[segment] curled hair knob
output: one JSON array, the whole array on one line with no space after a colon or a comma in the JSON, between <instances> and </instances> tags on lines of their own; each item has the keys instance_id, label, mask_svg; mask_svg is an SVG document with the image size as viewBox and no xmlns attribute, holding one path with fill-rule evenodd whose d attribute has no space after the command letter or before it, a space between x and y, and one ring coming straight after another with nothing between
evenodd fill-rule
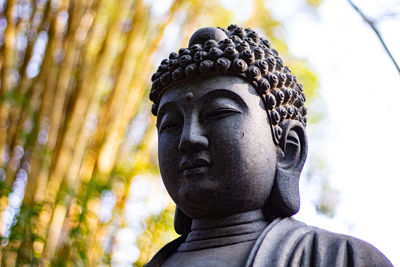
<instances>
[{"instance_id":1,"label":"curled hair knob","mask_svg":"<svg viewBox=\"0 0 400 267\"><path fill-rule=\"evenodd\" d=\"M266 99L267 109L271 110L275 107L277 103L275 98L274 95L273 95L269 93L266 95Z\"/></svg>"},{"instance_id":2,"label":"curled hair knob","mask_svg":"<svg viewBox=\"0 0 400 267\"><path fill-rule=\"evenodd\" d=\"M187 66L189 64L193 61L191 56L188 54L186 54L179 57L179 65L183 67Z\"/></svg>"},{"instance_id":3,"label":"curled hair knob","mask_svg":"<svg viewBox=\"0 0 400 267\"><path fill-rule=\"evenodd\" d=\"M228 70L231 64L231 61L225 58L219 58L215 63L215 68L217 71L224 72Z\"/></svg>"},{"instance_id":4,"label":"curled hair knob","mask_svg":"<svg viewBox=\"0 0 400 267\"><path fill-rule=\"evenodd\" d=\"M194 56L195 53L199 51L203 51L202 45L200 44L195 44L191 46L189 50L190 50L190 55L193 56Z\"/></svg>"},{"instance_id":5,"label":"curled hair knob","mask_svg":"<svg viewBox=\"0 0 400 267\"><path fill-rule=\"evenodd\" d=\"M170 60L170 59L165 58L165 59L162 60L161 65L168 65Z\"/></svg>"},{"instance_id":6,"label":"curled hair knob","mask_svg":"<svg viewBox=\"0 0 400 267\"><path fill-rule=\"evenodd\" d=\"M198 51L194 54L193 58L194 62L199 63L204 60L205 60L208 54L206 53L208 52L202 51Z\"/></svg>"},{"instance_id":7,"label":"curled hair knob","mask_svg":"<svg viewBox=\"0 0 400 267\"><path fill-rule=\"evenodd\" d=\"M171 72L176 68L180 66L179 64L179 60L177 59L171 59L170 61L169 59L168 70Z\"/></svg>"},{"instance_id":8,"label":"curled hair knob","mask_svg":"<svg viewBox=\"0 0 400 267\"><path fill-rule=\"evenodd\" d=\"M291 119L295 118L294 117L294 115L296 115L293 107L289 105L286 109L288 114L288 118Z\"/></svg>"},{"instance_id":9,"label":"curled hair knob","mask_svg":"<svg viewBox=\"0 0 400 267\"><path fill-rule=\"evenodd\" d=\"M268 63L264 60L257 60L256 59L255 64L260 70L262 75L265 75L268 71Z\"/></svg>"},{"instance_id":10,"label":"curled hair knob","mask_svg":"<svg viewBox=\"0 0 400 267\"><path fill-rule=\"evenodd\" d=\"M151 110L152 114L156 116L157 116L158 106L155 104L153 104Z\"/></svg>"},{"instance_id":11,"label":"curled hair knob","mask_svg":"<svg viewBox=\"0 0 400 267\"><path fill-rule=\"evenodd\" d=\"M281 117L281 119L286 119L288 114L288 113L285 107L283 106L279 106L277 109L277 110L279 113Z\"/></svg>"},{"instance_id":12,"label":"curled hair knob","mask_svg":"<svg viewBox=\"0 0 400 267\"><path fill-rule=\"evenodd\" d=\"M303 116L307 115L307 108L304 106L302 106L301 109L301 113Z\"/></svg>"},{"instance_id":13,"label":"curled hair knob","mask_svg":"<svg viewBox=\"0 0 400 267\"><path fill-rule=\"evenodd\" d=\"M157 72L162 72L160 73L168 71L169 67L167 66L169 65L163 64L159 66Z\"/></svg>"},{"instance_id":14,"label":"curled hair knob","mask_svg":"<svg viewBox=\"0 0 400 267\"><path fill-rule=\"evenodd\" d=\"M256 46L257 48L257 43L255 42L254 41L252 38L246 37L244 39L250 46L251 47L255 48Z\"/></svg>"},{"instance_id":15,"label":"curled hair knob","mask_svg":"<svg viewBox=\"0 0 400 267\"><path fill-rule=\"evenodd\" d=\"M275 74L277 75L279 80L278 79L278 83L277 87L282 87L286 80L286 75L283 73L276 72Z\"/></svg>"},{"instance_id":16,"label":"curled hair knob","mask_svg":"<svg viewBox=\"0 0 400 267\"><path fill-rule=\"evenodd\" d=\"M227 29L232 32L233 31L238 28L240 27L236 24L232 24L228 26Z\"/></svg>"},{"instance_id":17,"label":"curled hair knob","mask_svg":"<svg viewBox=\"0 0 400 267\"><path fill-rule=\"evenodd\" d=\"M190 50L186 48L180 48L178 52L179 56L186 55L190 55Z\"/></svg>"},{"instance_id":18,"label":"curled hair knob","mask_svg":"<svg viewBox=\"0 0 400 267\"><path fill-rule=\"evenodd\" d=\"M188 65L187 65L185 69L185 76L189 77L195 74L197 69L197 65L193 63Z\"/></svg>"},{"instance_id":19,"label":"curled hair knob","mask_svg":"<svg viewBox=\"0 0 400 267\"><path fill-rule=\"evenodd\" d=\"M216 60L223 55L223 51L220 49L216 47L212 47L214 48L211 48L208 54L210 58L210 59L215 60Z\"/></svg>"},{"instance_id":20,"label":"curled hair knob","mask_svg":"<svg viewBox=\"0 0 400 267\"><path fill-rule=\"evenodd\" d=\"M276 90L272 90L272 93L275 97L277 101L277 104L280 105L283 103L284 97L284 93L279 89L274 89Z\"/></svg>"},{"instance_id":21,"label":"curled hair knob","mask_svg":"<svg viewBox=\"0 0 400 267\"><path fill-rule=\"evenodd\" d=\"M176 69L172 72L171 76L172 80L173 80L175 81L180 79L184 76L184 72L183 67L182 69L181 67Z\"/></svg>"},{"instance_id":22,"label":"curled hair knob","mask_svg":"<svg viewBox=\"0 0 400 267\"><path fill-rule=\"evenodd\" d=\"M169 59L178 59L179 57L178 53L174 52L171 52L169 56Z\"/></svg>"},{"instance_id":23,"label":"curled hair knob","mask_svg":"<svg viewBox=\"0 0 400 267\"><path fill-rule=\"evenodd\" d=\"M259 68L255 66L251 66L247 69L246 74L246 75L250 80L259 81L257 80L261 79L261 72Z\"/></svg>"},{"instance_id":24,"label":"curled hair knob","mask_svg":"<svg viewBox=\"0 0 400 267\"><path fill-rule=\"evenodd\" d=\"M170 80L170 73L168 72L166 72L162 74L160 78L161 84L164 85L168 84Z\"/></svg>"},{"instance_id":25,"label":"curled hair knob","mask_svg":"<svg viewBox=\"0 0 400 267\"><path fill-rule=\"evenodd\" d=\"M280 120L280 115L276 110L272 110L271 115L272 125L274 125L274 126L278 124Z\"/></svg>"},{"instance_id":26,"label":"curled hair knob","mask_svg":"<svg viewBox=\"0 0 400 267\"><path fill-rule=\"evenodd\" d=\"M250 29L250 31L248 31L247 37L251 38L256 44L259 44L260 42L260 38L258 34L254 30Z\"/></svg>"},{"instance_id":27,"label":"curled hair knob","mask_svg":"<svg viewBox=\"0 0 400 267\"><path fill-rule=\"evenodd\" d=\"M281 89L284 94L284 99L283 103L287 103L291 100L292 96L292 90L289 89L284 87L284 88Z\"/></svg>"},{"instance_id":28,"label":"curled hair knob","mask_svg":"<svg viewBox=\"0 0 400 267\"><path fill-rule=\"evenodd\" d=\"M232 35L231 37L234 43L237 44L238 44L243 41L241 38L235 35Z\"/></svg>"},{"instance_id":29,"label":"curled hair knob","mask_svg":"<svg viewBox=\"0 0 400 267\"><path fill-rule=\"evenodd\" d=\"M289 73L287 73L286 76L286 80L284 85L288 87L290 86L293 80L293 75Z\"/></svg>"},{"instance_id":30,"label":"curled hair knob","mask_svg":"<svg viewBox=\"0 0 400 267\"><path fill-rule=\"evenodd\" d=\"M204 50L208 52L211 48L216 47L218 48L218 43L214 40L208 40L204 45Z\"/></svg>"},{"instance_id":31,"label":"curled hair knob","mask_svg":"<svg viewBox=\"0 0 400 267\"><path fill-rule=\"evenodd\" d=\"M232 32L235 36L236 35L242 39L243 39L246 34L245 30L244 29L240 27L236 27Z\"/></svg>"},{"instance_id":32,"label":"curled hair knob","mask_svg":"<svg viewBox=\"0 0 400 267\"><path fill-rule=\"evenodd\" d=\"M283 66L283 62L282 59L278 56L276 56L275 59L276 63L275 67L277 71L282 71L284 64ZM273 50L272 48L271 50Z\"/></svg>"},{"instance_id":33,"label":"curled hair knob","mask_svg":"<svg viewBox=\"0 0 400 267\"><path fill-rule=\"evenodd\" d=\"M277 125L277 126L274 127L274 130L277 141L278 140L279 142L282 136L282 132L283 134L282 128Z\"/></svg>"},{"instance_id":34,"label":"curled hair knob","mask_svg":"<svg viewBox=\"0 0 400 267\"><path fill-rule=\"evenodd\" d=\"M250 48L249 44L245 41L242 41L240 44L236 45L236 47L237 51L241 52L245 50L249 50Z\"/></svg>"},{"instance_id":35,"label":"curled hair knob","mask_svg":"<svg viewBox=\"0 0 400 267\"><path fill-rule=\"evenodd\" d=\"M269 72L273 72L275 69L276 62L274 58L272 57L267 57L266 59L268 66L268 70Z\"/></svg>"},{"instance_id":36,"label":"curled hair knob","mask_svg":"<svg viewBox=\"0 0 400 267\"><path fill-rule=\"evenodd\" d=\"M264 50L260 47L255 47L254 46L253 51L255 55L255 57L257 60L261 60L264 59L265 54Z\"/></svg>"},{"instance_id":37,"label":"curled hair knob","mask_svg":"<svg viewBox=\"0 0 400 267\"><path fill-rule=\"evenodd\" d=\"M264 39L260 42L262 42L262 44L269 48L270 48L271 45L269 41L265 39Z\"/></svg>"},{"instance_id":38,"label":"curled hair knob","mask_svg":"<svg viewBox=\"0 0 400 267\"><path fill-rule=\"evenodd\" d=\"M271 51L274 55L278 57L279 55L278 51L274 49L271 49Z\"/></svg>"},{"instance_id":39,"label":"curled hair knob","mask_svg":"<svg viewBox=\"0 0 400 267\"><path fill-rule=\"evenodd\" d=\"M209 59L202 61L199 66L199 72L204 73L211 71L214 65L214 62L211 60L207 60Z\"/></svg>"},{"instance_id":40,"label":"curled hair knob","mask_svg":"<svg viewBox=\"0 0 400 267\"><path fill-rule=\"evenodd\" d=\"M243 50L240 54L240 58L244 60L248 65L249 63L249 65L254 63L255 61L255 56L253 51L249 49L245 49L247 50Z\"/></svg>"},{"instance_id":41,"label":"curled hair knob","mask_svg":"<svg viewBox=\"0 0 400 267\"><path fill-rule=\"evenodd\" d=\"M230 60L234 60L239 57L239 54L237 50L232 46L228 46L224 51L223 55L224 57L229 59Z\"/></svg>"},{"instance_id":42,"label":"curled hair knob","mask_svg":"<svg viewBox=\"0 0 400 267\"><path fill-rule=\"evenodd\" d=\"M160 73L158 72L156 72L152 75L151 80L153 82L160 77Z\"/></svg>"},{"instance_id":43,"label":"curled hair knob","mask_svg":"<svg viewBox=\"0 0 400 267\"><path fill-rule=\"evenodd\" d=\"M278 81L278 77L274 74L270 73L271 74L267 74L267 78L270 84L272 89L277 87L279 79Z\"/></svg>"},{"instance_id":44,"label":"curled hair knob","mask_svg":"<svg viewBox=\"0 0 400 267\"><path fill-rule=\"evenodd\" d=\"M220 49L223 50L224 50L229 47L235 47L235 46L234 42L230 39L223 39L225 40L221 40L218 44Z\"/></svg>"},{"instance_id":45,"label":"curled hair knob","mask_svg":"<svg viewBox=\"0 0 400 267\"><path fill-rule=\"evenodd\" d=\"M248 65L247 64L244 60L240 59L235 59L232 64L232 70L236 73L244 73L247 69Z\"/></svg>"},{"instance_id":46,"label":"curled hair knob","mask_svg":"<svg viewBox=\"0 0 400 267\"><path fill-rule=\"evenodd\" d=\"M258 87L261 94L265 94L266 92L270 90L271 87L268 80L264 78L261 78L258 82Z\"/></svg>"}]
</instances>

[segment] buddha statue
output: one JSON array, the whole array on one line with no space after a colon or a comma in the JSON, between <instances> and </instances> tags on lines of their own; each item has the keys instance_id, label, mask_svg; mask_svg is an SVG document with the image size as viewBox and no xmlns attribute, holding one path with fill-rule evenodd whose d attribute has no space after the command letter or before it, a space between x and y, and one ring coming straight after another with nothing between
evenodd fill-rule
<instances>
[{"instance_id":1,"label":"buddha statue","mask_svg":"<svg viewBox=\"0 0 400 267\"><path fill-rule=\"evenodd\" d=\"M193 33L188 46L170 54L169 59L164 59L152 79L150 98L153 102L152 113L157 116L159 163L162 178L168 192L176 204L175 229L181 236L163 247L146 266L340 266L392 266L389 260L370 244L352 237L338 234L307 225L291 218L300 208L299 179L307 154L306 119L305 97L302 86L267 40L261 37L253 30L232 25L227 28L203 28Z\"/></svg>"}]
</instances>

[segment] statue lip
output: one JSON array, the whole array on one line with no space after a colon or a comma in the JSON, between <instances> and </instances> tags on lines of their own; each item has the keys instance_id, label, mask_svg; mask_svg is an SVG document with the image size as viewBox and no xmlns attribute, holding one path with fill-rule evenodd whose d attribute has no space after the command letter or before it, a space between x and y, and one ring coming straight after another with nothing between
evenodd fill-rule
<instances>
[{"instance_id":1,"label":"statue lip","mask_svg":"<svg viewBox=\"0 0 400 267\"><path fill-rule=\"evenodd\" d=\"M204 158L198 158L192 161L190 160L183 161L180 165L180 170L183 171L197 168L202 169L204 169L199 167L207 167L211 165L210 161Z\"/></svg>"}]
</instances>

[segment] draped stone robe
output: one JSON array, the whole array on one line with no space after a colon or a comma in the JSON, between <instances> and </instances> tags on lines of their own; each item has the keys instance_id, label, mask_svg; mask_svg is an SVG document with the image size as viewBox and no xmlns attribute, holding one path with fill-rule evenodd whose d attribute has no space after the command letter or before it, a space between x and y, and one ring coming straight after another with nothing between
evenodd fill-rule
<instances>
[{"instance_id":1,"label":"draped stone robe","mask_svg":"<svg viewBox=\"0 0 400 267\"><path fill-rule=\"evenodd\" d=\"M315 227L309 226L290 217L274 219L263 231L257 239L247 259L245 266L265 267L269 266L273 267L296 266L324 266L328 267L335 266L377 266L381 267L388 266L393 266L387 258L379 251L374 247L366 242L353 237L334 233ZM182 236L168 244L161 249L146 266L149 267L161 266L178 248L185 240L187 236Z\"/></svg>"}]
</instances>

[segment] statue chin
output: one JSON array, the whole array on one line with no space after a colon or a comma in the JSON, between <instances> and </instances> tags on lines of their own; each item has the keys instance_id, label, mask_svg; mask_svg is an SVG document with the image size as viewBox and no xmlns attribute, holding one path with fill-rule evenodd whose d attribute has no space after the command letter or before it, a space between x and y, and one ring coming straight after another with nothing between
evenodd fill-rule
<instances>
[{"instance_id":1,"label":"statue chin","mask_svg":"<svg viewBox=\"0 0 400 267\"><path fill-rule=\"evenodd\" d=\"M224 194L218 195L213 187L191 187L187 188L183 188L179 190L179 194L182 200L176 202L180 210L182 210L190 219L205 219L220 218L242 213L243 212L255 210L261 210L265 202L264 197L260 199L256 198L250 199L238 199L237 196L231 194L223 195Z\"/></svg>"},{"instance_id":2,"label":"statue chin","mask_svg":"<svg viewBox=\"0 0 400 267\"><path fill-rule=\"evenodd\" d=\"M186 203L198 206L200 204L204 205L205 203L210 202L214 202L215 195L213 194L214 190L212 187L206 185L205 187L187 186L189 187L182 188L179 190L179 194L182 195L183 202L182 205L184 206Z\"/></svg>"},{"instance_id":3,"label":"statue chin","mask_svg":"<svg viewBox=\"0 0 400 267\"><path fill-rule=\"evenodd\" d=\"M190 185L179 189L178 195L181 196L177 202L178 206L191 218L198 218L212 216L218 208L215 204L219 201L215 199L214 188L206 184L203 186L198 186Z\"/></svg>"}]
</instances>

